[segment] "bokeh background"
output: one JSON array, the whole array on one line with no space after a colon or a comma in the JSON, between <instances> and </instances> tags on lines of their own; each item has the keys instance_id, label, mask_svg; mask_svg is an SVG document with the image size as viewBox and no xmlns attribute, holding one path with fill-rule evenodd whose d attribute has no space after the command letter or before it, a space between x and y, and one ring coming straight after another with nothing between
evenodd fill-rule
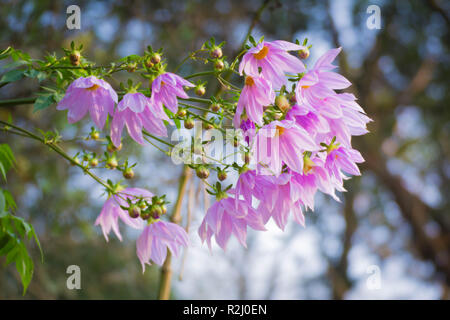
<instances>
[{"instance_id":1,"label":"bokeh background","mask_svg":"<svg viewBox=\"0 0 450 320\"><path fill-rule=\"evenodd\" d=\"M311 56L306 62L309 66L328 49L339 46L344 47L338 61L339 71L354 83L350 88L373 121L369 126L370 134L354 138L354 146L361 151L367 161L361 165L362 177L345 182L348 192L339 195L343 203L337 203L328 197L316 195L316 211L306 213L307 228L291 223L284 234L271 224L265 233L249 232L248 249L241 248L234 239L225 253L215 247L212 254L199 241L196 230L209 202L197 180L190 181L183 207L183 217L189 210L193 217L190 229L191 246L182 259L175 260L172 297L179 299L447 299L450 295L450 156L449 27L450 2L436 0L392 1L317 1L300 0L270 1L256 20L255 13L262 4L262 0L144 1L40 1L0 0L0 50L10 45L38 58L49 52L62 53L61 47L68 47L71 40L84 45L87 59L103 64L130 54L142 54L146 46L163 47L171 71L188 52L198 49L211 36L227 43L223 53L230 58L237 53L251 25L255 38L293 40L307 37L312 45ZM11 191L18 203L18 214L32 222L38 233L45 255L44 264L40 262L37 248L30 246L35 263L35 273L27 294L22 298L20 282L14 266L6 267L0 258L0 299L23 298L28 299L154 299L157 295L159 268L151 267L143 275L135 251L135 233L127 233L122 243L113 237L108 244L93 223L105 198L101 189L87 177L41 145L2 133L0 140L10 144L18 161L16 171L9 172L6 188ZM150 146L143 149L128 140L123 152L139 163L136 178L130 185L145 187L158 194L166 193L170 201L174 203L181 169ZM11 113L16 122L29 129L58 130L66 139L88 135L90 124L67 125L65 112L57 112L54 107L33 114L31 104L0 108L1 118ZM39 88L36 81L23 80L0 89L0 99L32 96ZM81 9L81 30L67 30L66 25L66 7L76 3ZM68 290L66 268L73 264L81 266L82 290ZM368 30L366 8L372 4L380 5L382 22L380 30ZM64 145L73 153L80 149L101 151L101 146L74 141ZM380 271L381 287L375 290L366 284L372 273ZM206 67L196 62L183 66L179 73L186 74ZM213 94L218 84L211 78L207 94ZM119 179L118 173L99 174Z\"/></svg>"}]
</instances>

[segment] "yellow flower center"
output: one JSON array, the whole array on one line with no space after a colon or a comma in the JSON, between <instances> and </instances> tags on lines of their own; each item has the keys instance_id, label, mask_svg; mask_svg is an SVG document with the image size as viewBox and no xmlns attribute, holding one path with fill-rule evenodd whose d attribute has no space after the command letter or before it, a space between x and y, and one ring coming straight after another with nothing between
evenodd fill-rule
<instances>
[{"instance_id":1,"label":"yellow flower center","mask_svg":"<svg viewBox=\"0 0 450 320\"><path fill-rule=\"evenodd\" d=\"M259 52L254 54L254 57L259 60L260 60L266 57L269 51L269 48L267 46L263 46L263 47Z\"/></svg>"},{"instance_id":2,"label":"yellow flower center","mask_svg":"<svg viewBox=\"0 0 450 320\"><path fill-rule=\"evenodd\" d=\"M284 133L285 129L285 128L280 126L276 126L276 132L275 136L280 136Z\"/></svg>"},{"instance_id":3,"label":"yellow flower center","mask_svg":"<svg viewBox=\"0 0 450 320\"><path fill-rule=\"evenodd\" d=\"M315 165L315 164L309 157L305 157L304 160L304 166L303 171L305 174L309 172Z\"/></svg>"},{"instance_id":4,"label":"yellow flower center","mask_svg":"<svg viewBox=\"0 0 450 320\"><path fill-rule=\"evenodd\" d=\"M85 89L89 91L94 91L98 89L99 87L99 85L95 84L92 86Z\"/></svg>"},{"instance_id":5,"label":"yellow flower center","mask_svg":"<svg viewBox=\"0 0 450 320\"><path fill-rule=\"evenodd\" d=\"M247 76L245 79L245 85L249 86L253 86L254 84L254 80L251 76Z\"/></svg>"}]
</instances>

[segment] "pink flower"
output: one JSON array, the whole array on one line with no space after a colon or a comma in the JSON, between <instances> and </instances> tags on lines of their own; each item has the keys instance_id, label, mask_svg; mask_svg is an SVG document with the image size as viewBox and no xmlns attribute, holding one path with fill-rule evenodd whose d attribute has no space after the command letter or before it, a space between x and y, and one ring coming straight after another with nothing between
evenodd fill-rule
<instances>
[{"instance_id":1,"label":"pink flower","mask_svg":"<svg viewBox=\"0 0 450 320\"><path fill-rule=\"evenodd\" d=\"M137 197L147 198L148 201L153 195L152 193L144 189L136 188L127 188L119 192L119 195L113 195L105 202L101 211L95 222L95 225L100 225L105 238L109 242L108 235L112 229L121 242L122 238L119 228L118 220L120 220L129 226L136 229L143 229L145 222L140 218L136 218L134 219L129 216L128 212L122 209L121 206L128 206L127 202L123 199L129 199L133 202L137 201Z\"/></svg>"},{"instance_id":2,"label":"pink flower","mask_svg":"<svg viewBox=\"0 0 450 320\"><path fill-rule=\"evenodd\" d=\"M240 118L245 106L246 113L249 119L253 122L261 126L263 123L263 107L272 104L275 98L275 93L271 86L270 82L259 76L247 76L245 79L245 84L240 95L236 110L235 116L233 121L236 128L239 128L241 122Z\"/></svg>"},{"instance_id":3,"label":"pink flower","mask_svg":"<svg viewBox=\"0 0 450 320\"><path fill-rule=\"evenodd\" d=\"M167 249L169 249L174 256L178 256L180 252L180 247L187 247L189 242L187 233L184 229L175 223L165 222L161 220L158 220L146 226L138 239L136 244L137 254L142 266L143 272L145 272L145 264L151 265L150 260L161 266L163 264L167 254Z\"/></svg>"},{"instance_id":4,"label":"pink flower","mask_svg":"<svg viewBox=\"0 0 450 320\"><path fill-rule=\"evenodd\" d=\"M292 177L291 173L282 173L279 177L271 176L265 177L270 180L273 186L265 192L266 199L270 199L270 201L261 201L258 207L258 213L262 215L265 224L271 217L280 229L284 230L290 214L292 213L295 221L304 227L305 221L301 206L302 202L298 184Z\"/></svg>"},{"instance_id":5,"label":"pink flower","mask_svg":"<svg viewBox=\"0 0 450 320\"><path fill-rule=\"evenodd\" d=\"M303 152L308 151L315 151L320 149L320 147L301 126L296 125L294 121L284 120L280 121L274 121L263 127L259 130L252 148L257 162L267 168L272 174L279 175L281 172L283 164L285 164L292 170L298 172L302 172L303 168Z\"/></svg>"},{"instance_id":6,"label":"pink flower","mask_svg":"<svg viewBox=\"0 0 450 320\"><path fill-rule=\"evenodd\" d=\"M299 104L307 104L313 111L318 105L327 111L330 106L332 111L336 109L335 100L328 103L322 99L335 96L336 94L333 89L345 89L352 84L340 74L330 71L336 67L331 64L342 48L339 48L330 50L326 53L315 63L314 68L306 73L298 82L296 88L296 99Z\"/></svg>"},{"instance_id":7,"label":"pink flower","mask_svg":"<svg viewBox=\"0 0 450 320\"><path fill-rule=\"evenodd\" d=\"M304 65L301 60L289 54L288 51L299 50L305 47L290 42L278 40L279 41L267 42L261 42L256 47L249 49L245 55L244 55L239 67L239 71L242 76L244 71L246 75L255 76L259 76L259 68L261 68L261 74L263 78L271 82L275 90L277 90L287 83L286 73L295 74L306 71Z\"/></svg>"},{"instance_id":8,"label":"pink flower","mask_svg":"<svg viewBox=\"0 0 450 320\"><path fill-rule=\"evenodd\" d=\"M199 235L203 242L206 240L211 251L211 239L214 234L216 241L221 248L225 250L231 234L235 235L239 242L246 248L246 243L247 225L256 230L265 230L261 215L260 215L245 201L228 197L215 202L208 210L198 231Z\"/></svg>"},{"instance_id":9,"label":"pink flower","mask_svg":"<svg viewBox=\"0 0 450 320\"><path fill-rule=\"evenodd\" d=\"M82 119L89 110L90 115L96 126L100 129L102 129L105 123L108 114L112 115L114 111L114 106L118 99L117 95L113 88L105 81L92 76L86 77L88 78L81 77L72 82L66 91L64 98L58 103L57 110L63 110L68 109L68 123L74 123Z\"/></svg>"},{"instance_id":10,"label":"pink flower","mask_svg":"<svg viewBox=\"0 0 450 320\"><path fill-rule=\"evenodd\" d=\"M137 143L144 144L142 132L143 127L151 133L160 136L167 136L167 130L164 124L163 120L171 121L163 111L157 110L151 104L150 99L141 93L127 93L119 103L112 120L110 128L111 130L111 140L115 146L119 146L121 141L121 134L124 126L126 125L129 134Z\"/></svg>"},{"instance_id":11,"label":"pink flower","mask_svg":"<svg viewBox=\"0 0 450 320\"><path fill-rule=\"evenodd\" d=\"M334 178L342 184L343 176L341 170L349 174L354 175L360 175L360 171L356 164L364 162L364 160L360 153L356 150L352 149L348 149L344 147L340 147L335 149L328 153L325 163L325 168L330 176Z\"/></svg>"},{"instance_id":12,"label":"pink flower","mask_svg":"<svg viewBox=\"0 0 450 320\"><path fill-rule=\"evenodd\" d=\"M195 85L179 76L173 73L167 72L156 77L152 84L152 95L151 97L152 101L159 110L163 110L163 105L167 108L174 113L176 113L178 109L178 104L177 97L186 99L190 97L185 93L183 86L194 87Z\"/></svg>"}]
</instances>

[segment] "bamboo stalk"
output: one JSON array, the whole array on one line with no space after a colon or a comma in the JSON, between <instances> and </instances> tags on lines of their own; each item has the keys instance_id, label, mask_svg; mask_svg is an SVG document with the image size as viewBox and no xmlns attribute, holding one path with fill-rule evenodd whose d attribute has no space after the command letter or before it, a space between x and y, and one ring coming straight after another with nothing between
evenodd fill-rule
<instances>
[{"instance_id":1,"label":"bamboo stalk","mask_svg":"<svg viewBox=\"0 0 450 320\"><path fill-rule=\"evenodd\" d=\"M181 220L181 210L184 197L186 191L186 187L188 182L192 176L192 172L188 166L184 166L183 171L180 177L178 195L172 214L170 219L173 223L180 224ZM167 300L170 298L171 284L172 275L171 262L172 258L171 253L168 249L167 252L167 256L165 261L161 269L161 274L159 290L158 297L159 300Z\"/></svg>"}]
</instances>

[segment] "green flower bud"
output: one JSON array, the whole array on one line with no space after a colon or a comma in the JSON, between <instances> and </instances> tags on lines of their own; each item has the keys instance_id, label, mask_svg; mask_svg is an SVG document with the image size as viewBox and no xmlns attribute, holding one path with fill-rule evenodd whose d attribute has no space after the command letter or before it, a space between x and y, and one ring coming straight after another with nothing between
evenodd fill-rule
<instances>
[{"instance_id":1,"label":"green flower bud","mask_svg":"<svg viewBox=\"0 0 450 320\"><path fill-rule=\"evenodd\" d=\"M150 208L150 215L155 219L159 219L159 218L162 214L162 209L160 205L152 205Z\"/></svg>"},{"instance_id":2,"label":"green flower bud","mask_svg":"<svg viewBox=\"0 0 450 320\"><path fill-rule=\"evenodd\" d=\"M93 158L89 161L89 165L92 167L96 167L98 164L98 160L97 158Z\"/></svg>"},{"instance_id":3,"label":"green flower bud","mask_svg":"<svg viewBox=\"0 0 450 320\"><path fill-rule=\"evenodd\" d=\"M201 96L203 96L206 92L206 90L204 86L202 85L198 85L195 89L195 91L196 95Z\"/></svg>"},{"instance_id":4,"label":"green flower bud","mask_svg":"<svg viewBox=\"0 0 450 320\"><path fill-rule=\"evenodd\" d=\"M217 60L214 65L214 67L215 69L221 71L219 70L223 70L225 66L223 61L221 60Z\"/></svg>"},{"instance_id":5,"label":"green flower bud","mask_svg":"<svg viewBox=\"0 0 450 320\"><path fill-rule=\"evenodd\" d=\"M132 179L134 176L134 170L133 172L132 168L128 168L123 171L123 177L127 179Z\"/></svg>"},{"instance_id":6,"label":"green flower bud","mask_svg":"<svg viewBox=\"0 0 450 320\"><path fill-rule=\"evenodd\" d=\"M221 58L223 54L221 48L219 47L214 47L210 52L211 57L214 58Z\"/></svg>"},{"instance_id":7,"label":"green flower bud","mask_svg":"<svg viewBox=\"0 0 450 320\"><path fill-rule=\"evenodd\" d=\"M204 179L208 178L210 173L208 169L207 168L203 166L199 166L196 170L196 174L200 179Z\"/></svg>"},{"instance_id":8,"label":"green flower bud","mask_svg":"<svg viewBox=\"0 0 450 320\"><path fill-rule=\"evenodd\" d=\"M180 108L177 113L177 116L181 117L185 117L187 113L186 109L182 108Z\"/></svg>"},{"instance_id":9,"label":"green flower bud","mask_svg":"<svg viewBox=\"0 0 450 320\"><path fill-rule=\"evenodd\" d=\"M217 176L220 181L224 181L227 177L227 173L224 171L218 171Z\"/></svg>"},{"instance_id":10,"label":"green flower bud","mask_svg":"<svg viewBox=\"0 0 450 320\"><path fill-rule=\"evenodd\" d=\"M220 111L220 104L216 103L215 103L211 105L210 108L213 112L217 112Z\"/></svg>"},{"instance_id":11,"label":"green flower bud","mask_svg":"<svg viewBox=\"0 0 450 320\"><path fill-rule=\"evenodd\" d=\"M275 104L282 112L286 112L290 107L290 105L289 101L285 95L278 95L275 100Z\"/></svg>"},{"instance_id":12,"label":"green flower bud","mask_svg":"<svg viewBox=\"0 0 450 320\"><path fill-rule=\"evenodd\" d=\"M301 59L306 59L308 58L310 54L309 49L305 47L305 48L298 51L298 54Z\"/></svg>"},{"instance_id":13,"label":"green flower bud","mask_svg":"<svg viewBox=\"0 0 450 320\"><path fill-rule=\"evenodd\" d=\"M161 56L157 53L153 53L150 59L151 63L156 64L158 64L161 60Z\"/></svg>"},{"instance_id":14,"label":"green flower bud","mask_svg":"<svg viewBox=\"0 0 450 320\"><path fill-rule=\"evenodd\" d=\"M195 122L194 124L194 119L192 118L187 118L184 122L184 126L186 129L190 129L194 128Z\"/></svg>"},{"instance_id":15,"label":"green flower bud","mask_svg":"<svg viewBox=\"0 0 450 320\"><path fill-rule=\"evenodd\" d=\"M114 158L109 158L106 163L106 167L113 170L117 168L118 164L117 159L113 157Z\"/></svg>"},{"instance_id":16,"label":"green flower bud","mask_svg":"<svg viewBox=\"0 0 450 320\"><path fill-rule=\"evenodd\" d=\"M77 50L76 50L72 52L69 57L70 61L73 66L78 66L80 63L81 59L81 55L79 51Z\"/></svg>"},{"instance_id":17,"label":"green flower bud","mask_svg":"<svg viewBox=\"0 0 450 320\"><path fill-rule=\"evenodd\" d=\"M133 205L130 206L128 210L128 213L131 218L136 218L140 216L141 214L141 210L139 206L133 204Z\"/></svg>"}]
</instances>

